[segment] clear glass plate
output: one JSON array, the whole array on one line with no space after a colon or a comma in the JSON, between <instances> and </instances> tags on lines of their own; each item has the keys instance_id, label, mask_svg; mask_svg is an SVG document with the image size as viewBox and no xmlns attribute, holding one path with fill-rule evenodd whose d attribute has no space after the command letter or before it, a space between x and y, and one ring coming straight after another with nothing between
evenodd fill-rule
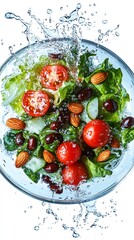
<instances>
[{"instance_id":1,"label":"clear glass plate","mask_svg":"<svg viewBox=\"0 0 134 240\"><path fill-rule=\"evenodd\" d=\"M90 181L81 184L77 190L73 190L70 188L65 186L62 194L56 194L50 190L47 184L41 182L37 184L32 182L24 173L22 169L15 168L12 158L11 154L8 154L4 149L2 140L4 134L7 129L5 126L4 122L7 117L12 115L11 110L5 109L1 106L2 117L1 120L1 158L0 162L1 174L13 185L25 193L37 199L53 203L57 203L72 204L86 202L96 199L108 193L126 176L133 166L134 162L134 140L130 143L127 149L124 153L118 165L113 166L113 173L111 176L107 176L103 178L96 178ZM30 46L25 47L14 54L1 66L0 71L0 76L1 82L4 77L13 73L13 71L18 71L18 64L22 62L26 58L31 59L31 65L38 60L39 56L44 54L61 52L66 51L72 46L73 42L69 39L59 39L55 40L43 42L39 42ZM128 104L128 113L129 111L133 117L134 115L134 75L132 71L122 59L114 53L108 49L91 41L87 40L82 40L80 44L83 49L88 48L90 52L92 50L96 51L97 55L96 61L101 62L107 58L109 58L110 63L116 68L120 67L123 73L123 85L127 90L130 96L130 101Z\"/></svg>"}]
</instances>

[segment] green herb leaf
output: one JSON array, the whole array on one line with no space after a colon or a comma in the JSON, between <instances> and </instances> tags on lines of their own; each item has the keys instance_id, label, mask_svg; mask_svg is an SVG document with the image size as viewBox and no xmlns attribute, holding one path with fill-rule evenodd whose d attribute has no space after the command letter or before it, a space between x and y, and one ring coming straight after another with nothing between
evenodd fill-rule
<instances>
[{"instance_id":1,"label":"green herb leaf","mask_svg":"<svg viewBox=\"0 0 134 240\"><path fill-rule=\"evenodd\" d=\"M112 173L112 171L101 167L96 164L92 162L86 157L84 156L82 159L83 164L85 165L88 173L88 178L91 179L89 178L101 177L105 177L107 175L111 175Z\"/></svg>"}]
</instances>

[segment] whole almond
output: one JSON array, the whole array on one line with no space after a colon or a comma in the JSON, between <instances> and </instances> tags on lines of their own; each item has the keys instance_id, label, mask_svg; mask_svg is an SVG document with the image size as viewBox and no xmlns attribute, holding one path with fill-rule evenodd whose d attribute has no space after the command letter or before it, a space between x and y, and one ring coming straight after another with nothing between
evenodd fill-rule
<instances>
[{"instance_id":1,"label":"whole almond","mask_svg":"<svg viewBox=\"0 0 134 240\"><path fill-rule=\"evenodd\" d=\"M17 130L21 130L25 128L26 126L25 122L17 118L9 118L6 122L6 126L7 126L12 129Z\"/></svg>"},{"instance_id":2,"label":"whole almond","mask_svg":"<svg viewBox=\"0 0 134 240\"><path fill-rule=\"evenodd\" d=\"M110 150L108 149L103 151L98 155L97 160L97 162L103 162L107 161L111 154Z\"/></svg>"},{"instance_id":3,"label":"whole almond","mask_svg":"<svg viewBox=\"0 0 134 240\"><path fill-rule=\"evenodd\" d=\"M55 161L55 157L52 153L47 150L44 150L43 152L43 156L44 160L48 163L51 163Z\"/></svg>"},{"instance_id":4,"label":"whole almond","mask_svg":"<svg viewBox=\"0 0 134 240\"><path fill-rule=\"evenodd\" d=\"M29 153L25 151L21 152L20 152L17 157L15 161L15 164L16 168L19 168L26 164L30 157Z\"/></svg>"},{"instance_id":5,"label":"whole almond","mask_svg":"<svg viewBox=\"0 0 134 240\"><path fill-rule=\"evenodd\" d=\"M108 75L108 73L106 72L98 72L94 74L91 78L91 83L95 85L99 84L105 81Z\"/></svg>"},{"instance_id":6,"label":"whole almond","mask_svg":"<svg viewBox=\"0 0 134 240\"><path fill-rule=\"evenodd\" d=\"M83 112L84 108L82 104L80 103L73 102L69 104L68 103L68 107L69 111L75 114L79 114Z\"/></svg>"},{"instance_id":7,"label":"whole almond","mask_svg":"<svg viewBox=\"0 0 134 240\"><path fill-rule=\"evenodd\" d=\"M78 127L80 123L80 119L79 115L74 113L70 113L70 122L74 127Z\"/></svg>"},{"instance_id":8,"label":"whole almond","mask_svg":"<svg viewBox=\"0 0 134 240\"><path fill-rule=\"evenodd\" d=\"M120 143L118 138L114 137L113 137L111 141L110 146L113 148L120 148Z\"/></svg>"}]
</instances>

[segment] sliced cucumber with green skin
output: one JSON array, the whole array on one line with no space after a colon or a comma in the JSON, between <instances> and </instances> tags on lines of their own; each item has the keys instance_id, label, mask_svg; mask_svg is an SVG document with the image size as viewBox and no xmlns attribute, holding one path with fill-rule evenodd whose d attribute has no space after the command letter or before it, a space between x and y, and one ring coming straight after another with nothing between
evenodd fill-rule
<instances>
[{"instance_id":1,"label":"sliced cucumber with green skin","mask_svg":"<svg viewBox=\"0 0 134 240\"><path fill-rule=\"evenodd\" d=\"M82 104L84 107L84 109L81 115L81 120L82 120L87 123L90 121L91 121L91 120L88 115L87 112L87 106L89 102L89 100L85 100L87 101L82 102Z\"/></svg>"},{"instance_id":2,"label":"sliced cucumber with green skin","mask_svg":"<svg viewBox=\"0 0 134 240\"><path fill-rule=\"evenodd\" d=\"M96 119L98 115L99 107L99 105L98 98L96 97L94 98L90 101L88 103L86 107L86 110L89 118L92 119Z\"/></svg>"},{"instance_id":3,"label":"sliced cucumber with green skin","mask_svg":"<svg viewBox=\"0 0 134 240\"><path fill-rule=\"evenodd\" d=\"M43 118L39 117L37 118L33 118L28 121L27 120L27 124L26 131L27 129L30 133L34 133L38 134L42 131L45 126L45 122Z\"/></svg>"},{"instance_id":4,"label":"sliced cucumber with green skin","mask_svg":"<svg viewBox=\"0 0 134 240\"><path fill-rule=\"evenodd\" d=\"M40 169L44 168L45 164L45 162L43 158L38 158L33 156L26 164L25 167L29 169L34 173L39 171Z\"/></svg>"}]
</instances>

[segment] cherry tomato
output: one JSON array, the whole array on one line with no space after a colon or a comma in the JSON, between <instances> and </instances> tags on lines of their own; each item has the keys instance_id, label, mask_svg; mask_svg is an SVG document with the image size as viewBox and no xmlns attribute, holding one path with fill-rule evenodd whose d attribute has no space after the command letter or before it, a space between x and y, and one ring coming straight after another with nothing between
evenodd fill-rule
<instances>
[{"instance_id":1,"label":"cherry tomato","mask_svg":"<svg viewBox=\"0 0 134 240\"><path fill-rule=\"evenodd\" d=\"M58 146L56 154L59 161L64 164L67 165L71 165L78 161L80 159L81 153L82 152L80 147L76 142L70 141L66 141L62 143Z\"/></svg>"},{"instance_id":2,"label":"cherry tomato","mask_svg":"<svg viewBox=\"0 0 134 240\"><path fill-rule=\"evenodd\" d=\"M49 89L56 90L62 85L63 81L66 81L68 78L68 73L66 67L63 66L59 64L55 65L47 65L44 67L43 68L41 72L40 73L41 78L41 82L44 87Z\"/></svg>"},{"instance_id":3,"label":"cherry tomato","mask_svg":"<svg viewBox=\"0 0 134 240\"><path fill-rule=\"evenodd\" d=\"M76 162L75 164L69 166L65 166L62 171L62 175L63 181L64 183L69 185L73 185L77 186L80 182L86 180L88 175L87 172L87 171L84 165L80 162Z\"/></svg>"},{"instance_id":4,"label":"cherry tomato","mask_svg":"<svg viewBox=\"0 0 134 240\"><path fill-rule=\"evenodd\" d=\"M50 101L48 96L46 92L39 90L41 91L29 90L24 94L22 101L22 106L25 112L29 115L33 117L39 117L44 115L48 110L50 106Z\"/></svg>"},{"instance_id":5,"label":"cherry tomato","mask_svg":"<svg viewBox=\"0 0 134 240\"><path fill-rule=\"evenodd\" d=\"M105 145L109 142L110 138L110 128L108 124L103 120L97 119L93 120L92 120L86 124L83 130L83 138L87 145L88 145L93 148L101 147Z\"/></svg>"}]
</instances>

